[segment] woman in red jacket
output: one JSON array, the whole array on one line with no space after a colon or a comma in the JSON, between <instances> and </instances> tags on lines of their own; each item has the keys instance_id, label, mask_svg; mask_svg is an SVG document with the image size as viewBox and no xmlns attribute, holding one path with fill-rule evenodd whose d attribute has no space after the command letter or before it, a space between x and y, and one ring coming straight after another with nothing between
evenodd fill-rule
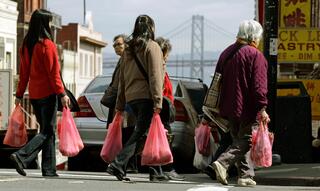
<instances>
[{"instance_id":1,"label":"woman in red jacket","mask_svg":"<svg viewBox=\"0 0 320 191\"><path fill-rule=\"evenodd\" d=\"M172 135L171 127L170 124L174 119L174 115L176 114L171 112L175 112L170 109L170 107L174 107L174 98L172 84L169 77L168 73L166 69L166 65L169 54L171 51L172 47L168 39L165 39L161 37L158 37L155 41L158 43L162 51L163 55L163 60L164 60L163 64L165 73L164 77L163 94L163 100L162 109L160 113L161 120L166 130L168 130L168 135ZM171 180L175 180L179 181L184 180L184 177L178 174L173 167L171 163L167 165L163 166L164 171L164 175L169 179ZM160 177L162 174L162 167L160 166L159 168L160 172ZM171 143L172 139L172 137L170 141Z\"/></svg>"},{"instance_id":2,"label":"woman in red jacket","mask_svg":"<svg viewBox=\"0 0 320 191\"><path fill-rule=\"evenodd\" d=\"M29 25L29 29L27 34L24 39L20 52L20 71L18 87L17 87L15 104L19 105L28 84L29 97L37 119L40 125L40 133L31 140L22 148L11 155L10 158L14 162L17 172L21 175L26 176L26 172L24 170L37 156L42 149L42 159L41 168L43 176L58 176L56 172L55 135L56 118L58 99L61 99L61 102L64 107L68 107L70 103L69 97L65 93L64 87L60 75L60 66L58 62L58 57L56 47L54 43L51 39L51 35L50 24L52 20L52 14L48 11L41 9L39 9L33 12Z\"/></svg>"}]
</instances>

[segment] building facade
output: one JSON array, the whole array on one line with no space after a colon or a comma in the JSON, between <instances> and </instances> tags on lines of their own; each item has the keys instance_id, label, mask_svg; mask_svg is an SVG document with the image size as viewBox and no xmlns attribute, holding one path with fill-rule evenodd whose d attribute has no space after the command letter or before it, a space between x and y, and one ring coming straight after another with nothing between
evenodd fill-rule
<instances>
[{"instance_id":1,"label":"building facade","mask_svg":"<svg viewBox=\"0 0 320 191\"><path fill-rule=\"evenodd\" d=\"M77 23L71 23L62 27L57 36L57 43L62 45L61 62L64 81L67 87L78 97L79 95L91 80L96 76L102 74L102 65L103 59L102 52L102 48L108 44L102 40L102 34L94 31L92 27L83 26Z\"/></svg>"},{"instance_id":2,"label":"building facade","mask_svg":"<svg viewBox=\"0 0 320 191\"><path fill-rule=\"evenodd\" d=\"M18 14L17 7L17 3L9 0L0 0L0 55L0 69L11 69L14 73L16 70L17 60L16 62L17 46L17 33L16 31Z\"/></svg>"}]
</instances>

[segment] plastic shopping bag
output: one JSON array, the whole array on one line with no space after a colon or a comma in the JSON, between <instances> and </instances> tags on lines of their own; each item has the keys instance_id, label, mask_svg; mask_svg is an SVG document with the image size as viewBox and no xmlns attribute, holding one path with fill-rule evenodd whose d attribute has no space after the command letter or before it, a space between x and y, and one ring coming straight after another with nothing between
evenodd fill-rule
<instances>
[{"instance_id":1,"label":"plastic shopping bag","mask_svg":"<svg viewBox=\"0 0 320 191\"><path fill-rule=\"evenodd\" d=\"M5 137L2 143L13 147L20 147L26 144L27 140L28 140L27 133L25 126L24 119L24 114L22 110L21 105L17 105L9 118L9 122L6 134L5 133Z\"/></svg>"},{"instance_id":2,"label":"plastic shopping bag","mask_svg":"<svg viewBox=\"0 0 320 191\"><path fill-rule=\"evenodd\" d=\"M209 156L205 156L199 153L199 151L195 140L195 153L193 162L193 166L200 170L204 170L213 162L212 160L214 155L218 148L218 145L216 144L214 139L212 135L210 135L210 152Z\"/></svg>"},{"instance_id":3,"label":"plastic shopping bag","mask_svg":"<svg viewBox=\"0 0 320 191\"><path fill-rule=\"evenodd\" d=\"M204 124L200 123L198 127L195 130L195 139L196 145L198 149L199 153L205 156L209 156L210 152L210 140L211 130L208 124Z\"/></svg>"},{"instance_id":4,"label":"plastic shopping bag","mask_svg":"<svg viewBox=\"0 0 320 191\"><path fill-rule=\"evenodd\" d=\"M268 131L268 129L267 125L260 122L258 129L253 130L252 133L252 144L250 152L250 156L252 161L255 166L260 167L268 167L272 165L272 146L274 138L274 135Z\"/></svg>"},{"instance_id":5,"label":"plastic shopping bag","mask_svg":"<svg viewBox=\"0 0 320 191\"><path fill-rule=\"evenodd\" d=\"M144 165L155 166L168 164L173 162L173 157L171 152L166 134L166 130L165 130L158 113L154 113L152 119L150 126L150 127L146 140L144 148L142 152L141 160L141 164Z\"/></svg>"},{"instance_id":6,"label":"plastic shopping bag","mask_svg":"<svg viewBox=\"0 0 320 191\"><path fill-rule=\"evenodd\" d=\"M122 149L122 127L123 117L121 113L120 112L116 112L116 114L108 128L108 132L105 139L102 149L100 153L101 158L106 162L109 163L114 160L116 156Z\"/></svg>"},{"instance_id":7,"label":"plastic shopping bag","mask_svg":"<svg viewBox=\"0 0 320 191\"><path fill-rule=\"evenodd\" d=\"M62 117L58 123L58 131L59 145L59 149L62 154L62 155L70 157L76 156L84 147L83 143L76 126L72 115L69 108L68 108L63 107Z\"/></svg>"}]
</instances>

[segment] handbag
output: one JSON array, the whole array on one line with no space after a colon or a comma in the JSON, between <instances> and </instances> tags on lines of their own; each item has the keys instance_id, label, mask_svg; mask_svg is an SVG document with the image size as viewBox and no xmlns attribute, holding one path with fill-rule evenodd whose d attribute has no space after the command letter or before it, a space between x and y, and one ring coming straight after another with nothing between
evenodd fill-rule
<instances>
[{"instance_id":1,"label":"handbag","mask_svg":"<svg viewBox=\"0 0 320 191\"><path fill-rule=\"evenodd\" d=\"M109 85L106 89L103 96L100 101L101 104L109 108L114 108L116 103L117 97L118 88L113 87L114 79L117 72L118 69L119 71L119 65L120 59L116 67L112 77L111 83Z\"/></svg>"},{"instance_id":2,"label":"handbag","mask_svg":"<svg viewBox=\"0 0 320 191\"><path fill-rule=\"evenodd\" d=\"M114 108L116 103L118 89L113 87L110 84L105 91L103 96L100 101L100 103L107 107L112 108Z\"/></svg>"},{"instance_id":3,"label":"handbag","mask_svg":"<svg viewBox=\"0 0 320 191\"><path fill-rule=\"evenodd\" d=\"M78 104L76 99L70 90L67 89L61 75L61 72L60 74L61 80L63 84L66 95L69 97L70 101L70 105L69 107L71 112L79 112L80 110L80 108ZM58 108L57 110L62 112L63 110L63 106L61 100L62 99L58 99Z\"/></svg>"},{"instance_id":4,"label":"handbag","mask_svg":"<svg viewBox=\"0 0 320 191\"><path fill-rule=\"evenodd\" d=\"M219 106L222 83L222 72L220 73L215 71L215 72L206 96L204 100L203 106L202 108L205 115L213 122L225 132L229 132L229 121L226 119L220 116ZM233 51L227 56L224 62L225 63L226 63L233 57L236 52L242 48L246 44L241 44ZM223 71L223 66L222 68L221 72L222 71Z\"/></svg>"}]
</instances>

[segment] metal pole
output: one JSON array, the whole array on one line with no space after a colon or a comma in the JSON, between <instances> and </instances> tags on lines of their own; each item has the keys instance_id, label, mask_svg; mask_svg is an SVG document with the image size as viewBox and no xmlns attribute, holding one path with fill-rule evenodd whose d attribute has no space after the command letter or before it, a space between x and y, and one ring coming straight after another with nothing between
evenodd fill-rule
<instances>
[{"instance_id":1,"label":"metal pole","mask_svg":"<svg viewBox=\"0 0 320 191\"><path fill-rule=\"evenodd\" d=\"M267 111L270 117L271 121L269 125L270 131L274 131L276 127L276 119L275 119L277 92L277 49L278 27L278 0L265 0L265 5L264 34L264 54L269 64L268 67L268 107Z\"/></svg>"}]
</instances>

